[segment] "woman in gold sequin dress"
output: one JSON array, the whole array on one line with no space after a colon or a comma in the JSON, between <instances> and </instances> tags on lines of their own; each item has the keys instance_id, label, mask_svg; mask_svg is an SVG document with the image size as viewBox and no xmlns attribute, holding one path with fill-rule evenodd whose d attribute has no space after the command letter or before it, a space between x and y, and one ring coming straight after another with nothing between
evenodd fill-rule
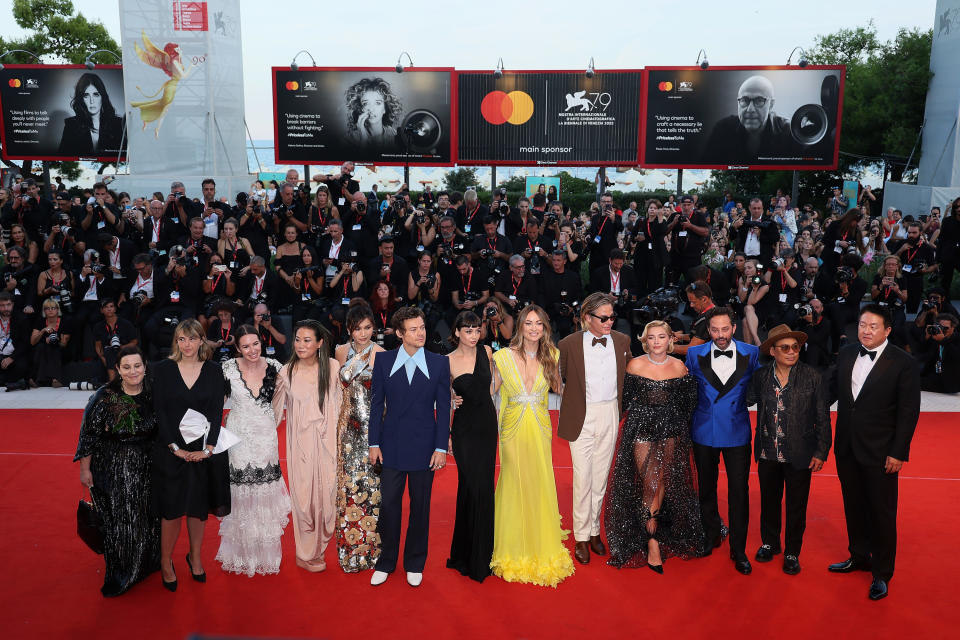
<instances>
[{"instance_id":1,"label":"woman in gold sequin dress","mask_svg":"<svg viewBox=\"0 0 960 640\"><path fill-rule=\"evenodd\" d=\"M384 350L372 342L375 317L368 304L358 300L351 305L347 314L346 323L351 338L350 343L336 347L336 359L341 363L340 380L343 386L343 400L338 426L337 507L336 536L339 564L345 573L357 572L373 568L380 554L380 539L376 530L380 501L380 478L369 463L367 439L370 408L371 379L375 355Z\"/></svg>"},{"instance_id":2,"label":"woman in gold sequin dress","mask_svg":"<svg viewBox=\"0 0 960 640\"><path fill-rule=\"evenodd\" d=\"M538 307L532 304L519 313L510 347L494 353L493 358L500 380L500 474L495 493L494 547L491 568L494 574L509 582L522 582L554 587L574 572L571 556L563 541L569 532L562 530L552 463L552 427L548 409L548 391L559 391L561 385L558 366L559 353L551 341L549 317Z\"/></svg>"}]
</instances>

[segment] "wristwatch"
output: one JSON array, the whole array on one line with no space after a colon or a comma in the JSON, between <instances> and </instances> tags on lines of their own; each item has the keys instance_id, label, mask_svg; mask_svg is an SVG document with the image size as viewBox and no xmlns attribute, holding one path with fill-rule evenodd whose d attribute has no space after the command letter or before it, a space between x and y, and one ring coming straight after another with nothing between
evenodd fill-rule
<instances>
[{"instance_id":1,"label":"wristwatch","mask_svg":"<svg viewBox=\"0 0 960 640\"><path fill-rule=\"evenodd\" d=\"M175 454L181 448L175 443L170 443L169 445L168 443L168 448L171 452Z\"/></svg>"},{"instance_id":2,"label":"wristwatch","mask_svg":"<svg viewBox=\"0 0 960 640\"><path fill-rule=\"evenodd\" d=\"M204 448L203 451L206 457L210 457L212 455L212 451L210 449Z\"/></svg>"}]
</instances>

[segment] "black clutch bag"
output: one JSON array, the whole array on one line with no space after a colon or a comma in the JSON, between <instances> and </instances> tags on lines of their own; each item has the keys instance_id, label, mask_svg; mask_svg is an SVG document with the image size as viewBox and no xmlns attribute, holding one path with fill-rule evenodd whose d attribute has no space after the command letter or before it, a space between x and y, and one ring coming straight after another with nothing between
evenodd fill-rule
<instances>
[{"instance_id":1,"label":"black clutch bag","mask_svg":"<svg viewBox=\"0 0 960 640\"><path fill-rule=\"evenodd\" d=\"M102 517L94 502L91 493L91 498L89 502L81 498L79 501L77 511L77 533L81 540L94 552L102 555L104 551L104 527Z\"/></svg>"}]
</instances>

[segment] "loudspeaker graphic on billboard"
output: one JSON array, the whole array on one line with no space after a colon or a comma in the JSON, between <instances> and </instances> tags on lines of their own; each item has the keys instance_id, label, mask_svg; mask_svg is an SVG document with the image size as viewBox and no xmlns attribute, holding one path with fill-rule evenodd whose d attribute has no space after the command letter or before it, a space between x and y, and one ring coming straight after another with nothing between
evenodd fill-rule
<instances>
[{"instance_id":1,"label":"loudspeaker graphic on billboard","mask_svg":"<svg viewBox=\"0 0 960 640\"><path fill-rule=\"evenodd\" d=\"M161 50L151 42L146 33L142 33L143 48L138 43L134 44L137 55L144 63L163 72L169 77L155 93L147 95L138 84L137 88L147 100L130 102L130 106L140 110L143 131L150 124L155 123L154 136L159 138L159 131L167 112L175 98L180 81L186 78L193 69L192 65L184 66L180 46L169 41Z\"/></svg>"}]
</instances>

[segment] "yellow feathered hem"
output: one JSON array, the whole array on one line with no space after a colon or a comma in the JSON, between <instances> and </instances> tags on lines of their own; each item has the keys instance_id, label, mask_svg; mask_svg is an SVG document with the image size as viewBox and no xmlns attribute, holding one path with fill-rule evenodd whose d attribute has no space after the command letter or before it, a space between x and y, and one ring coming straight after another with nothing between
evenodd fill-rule
<instances>
[{"instance_id":1,"label":"yellow feathered hem","mask_svg":"<svg viewBox=\"0 0 960 640\"><path fill-rule=\"evenodd\" d=\"M517 582L534 584L540 586L556 587L562 581L573 574L575 570L569 551L562 545L560 550L547 558L526 556L518 558L513 558L495 555L492 559L490 565L493 574L508 582Z\"/></svg>"}]
</instances>

